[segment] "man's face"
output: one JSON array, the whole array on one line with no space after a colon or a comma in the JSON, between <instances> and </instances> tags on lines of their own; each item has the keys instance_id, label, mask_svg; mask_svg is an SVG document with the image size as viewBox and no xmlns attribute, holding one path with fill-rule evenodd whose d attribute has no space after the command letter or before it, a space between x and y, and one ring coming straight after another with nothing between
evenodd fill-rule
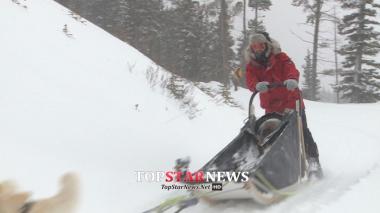
<instances>
[{"instance_id":1,"label":"man's face","mask_svg":"<svg viewBox=\"0 0 380 213\"><path fill-rule=\"evenodd\" d=\"M254 60L255 60L261 64L266 64L268 59L266 55L267 50L267 46L266 43L262 43L263 42L259 43L252 43L250 46L251 52L252 52L254 56Z\"/></svg>"},{"instance_id":2,"label":"man's face","mask_svg":"<svg viewBox=\"0 0 380 213\"><path fill-rule=\"evenodd\" d=\"M265 43L252 43L250 47L252 52L256 54L260 54L264 52L266 48L266 47Z\"/></svg>"}]
</instances>

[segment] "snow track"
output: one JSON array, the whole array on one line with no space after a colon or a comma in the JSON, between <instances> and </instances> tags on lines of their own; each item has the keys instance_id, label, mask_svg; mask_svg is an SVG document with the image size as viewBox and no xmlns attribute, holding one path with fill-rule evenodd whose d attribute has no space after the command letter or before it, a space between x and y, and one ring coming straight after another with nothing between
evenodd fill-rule
<instances>
[{"instance_id":1,"label":"snow track","mask_svg":"<svg viewBox=\"0 0 380 213\"><path fill-rule=\"evenodd\" d=\"M380 134L377 128L377 122L380 116L375 109L380 106L379 104L345 105L324 104L312 102L307 102L307 112L309 120L309 126L318 145L319 145L320 157L325 176L322 180L311 183L303 188L295 195L281 202L269 207L259 207L248 202L230 202L211 207L204 204L187 212L257 212L273 213L285 211L295 213L312 212L357 212L358 206L365 212L378 212L380 208L375 206L370 201L372 195L380 195L379 188L373 189L359 195L356 194L357 191L364 191L361 186L379 186L379 181L380 166ZM334 210L330 209L332 205Z\"/></svg>"}]
</instances>

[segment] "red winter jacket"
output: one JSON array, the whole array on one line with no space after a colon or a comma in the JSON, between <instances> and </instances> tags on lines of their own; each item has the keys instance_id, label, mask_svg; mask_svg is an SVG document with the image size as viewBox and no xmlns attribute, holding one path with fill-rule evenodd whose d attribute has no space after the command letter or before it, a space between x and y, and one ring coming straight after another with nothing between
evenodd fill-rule
<instances>
[{"instance_id":1,"label":"red winter jacket","mask_svg":"<svg viewBox=\"0 0 380 213\"><path fill-rule=\"evenodd\" d=\"M288 79L292 79L299 80L299 72L290 58L284 53L282 52L275 55L271 54L269 61L268 66L266 67L257 63L256 61L252 60L246 66L246 79L248 88L252 91L255 91L256 86L257 82L266 81L270 83L282 83ZM270 89L266 92L260 93L260 97L261 107L266 110L266 113L275 112L283 113L286 108L295 109L296 107L296 102L299 98L299 88L292 91L287 90L286 87L276 88ZM304 108L304 104L302 101L302 108Z\"/></svg>"}]
</instances>

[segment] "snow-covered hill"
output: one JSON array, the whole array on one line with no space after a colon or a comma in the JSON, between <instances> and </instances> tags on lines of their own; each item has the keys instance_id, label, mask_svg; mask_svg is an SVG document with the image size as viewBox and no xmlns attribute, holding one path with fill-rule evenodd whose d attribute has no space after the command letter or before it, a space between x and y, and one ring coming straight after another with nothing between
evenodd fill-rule
<instances>
[{"instance_id":1,"label":"snow-covered hill","mask_svg":"<svg viewBox=\"0 0 380 213\"><path fill-rule=\"evenodd\" d=\"M162 81L168 78L170 74L162 70L135 49L88 22L83 23L74 19L67 10L51 0L28 0L19 5L9 0L1 0L0 5L1 16L0 55L2 59L0 75L0 138L3 152L0 156L0 179L15 177L28 190L35 191L35 198L55 193L57 177L67 170L75 170L81 175L83 183L83 199L81 212L133 212L162 191L153 186L137 185L134 171L143 170L164 170L172 167L174 158L181 156L193 154L198 148L192 145L205 140L223 141L233 137L234 131L223 131L226 117L219 115L228 114L228 126L239 128L243 112L236 108L230 108L214 102L212 98L195 88L190 91L193 105L190 109L172 98L166 89L162 87ZM222 143L212 149L207 157L211 157L214 152L223 147ZM126 205L126 200L134 200L133 204ZM62 31L67 26L69 37ZM214 126L204 130L204 125ZM196 119L188 119L195 113Z\"/></svg>"},{"instance_id":2,"label":"snow-covered hill","mask_svg":"<svg viewBox=\"0 0 380 213\"><path fill-rule=\"evenodd\" d=\"M139 212L172 195L172 192L162 191L159 183L137 183L135 171L148 170L171 170L175 158L189 155L193 158L192 168L198 168L224 146L238 133L246 114L244 109L230 107L203 92L189 82L184 84L191 89L187 96L191 107L171 97L163 83L171 74L161 69L136 50L83 19L75 19L68 10L50 0L28 0L24 1L0 0L0 57L2 61L0 65L0 140L2 151L0 158L0 180L11 178L20 183L20 188L34 192L34 198L49 196L57 190L56 183L59 176L66 171L75 171L81 176L82 188L80 212L110 212L114 213ZM380 117L379 104L347 105L338 105L307 102L310 127L320 147L321 159L327 177L299 194L269 208L257 208L248 203L229 203L212 207L202 204L186 212L194 212L294 212L358 212L359 208L366 212L379 212L376 198L380 197L380 136L377 123ZM243 106L247 106L249 91L240 90L232 95ZM214 83L202 86L217 88Z\"/></svg>"}]
</instances>

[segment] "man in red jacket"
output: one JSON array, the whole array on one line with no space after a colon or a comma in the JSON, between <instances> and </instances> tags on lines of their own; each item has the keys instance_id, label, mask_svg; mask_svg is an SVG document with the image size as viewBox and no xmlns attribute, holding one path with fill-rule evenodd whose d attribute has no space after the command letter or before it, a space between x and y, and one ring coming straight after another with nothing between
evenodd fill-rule
<instances>
[{"instance_id":1,"label":"man in red jacket","mask_svg":"<svg viewBox=\"0 0 380 213\"><path fill-rule=\"evenodd\" d=\"M246 58L248 62L246 66L246 79L248 88L252 91L258 91L260 94L260 99L261 107L268 113L274 112L281 113L287 113L296 108L296 100L298 100L300 96L300 91L298 87L299 72L290 58L283 52L281 52L280 46L275 40L271 39L267 33L263 32L263 33L254 34L251 38L250 43L246 51ZM319 155L317 146L307 125L305 112L304 110L305 106L302 100L301 106L302 110L303 130L307 158L309 165L309 174L314 174L318 177L322 177L322 172L319 160ZM270 89L268 89L268 85L273 84L283 84L286 86Z\"/></svg>"}]
</instances>

